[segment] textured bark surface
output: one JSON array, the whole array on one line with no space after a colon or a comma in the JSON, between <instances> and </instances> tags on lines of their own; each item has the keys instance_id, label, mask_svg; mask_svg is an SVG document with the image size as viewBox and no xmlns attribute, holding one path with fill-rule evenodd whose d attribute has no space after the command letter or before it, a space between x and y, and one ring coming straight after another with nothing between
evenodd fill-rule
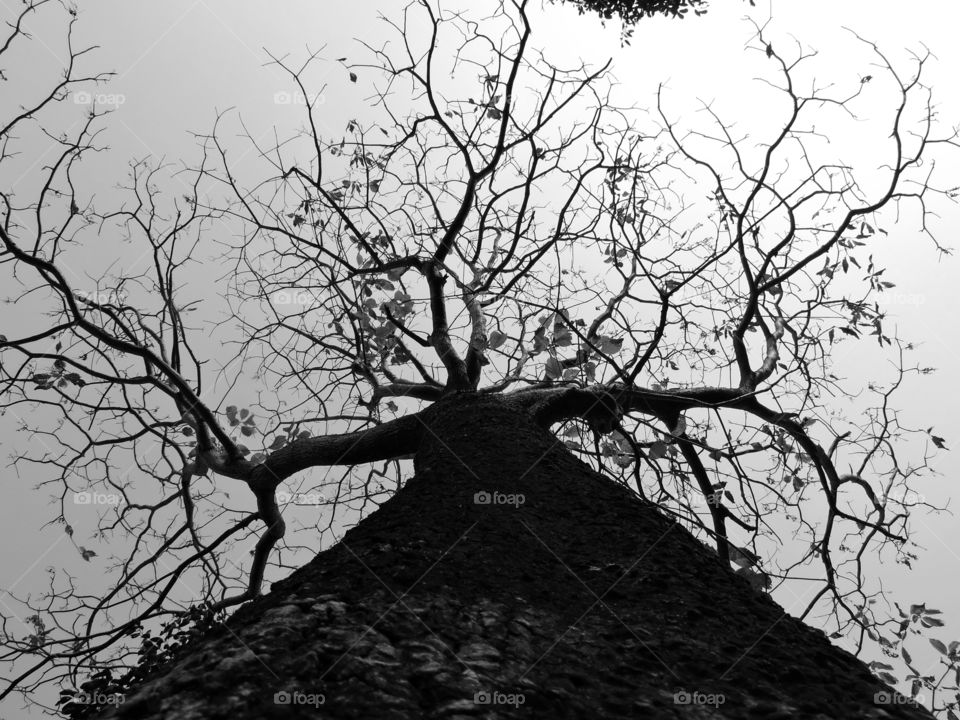
<instances>
[{"instance_id":1,"label":"textured bark surface","mask_svg":"<svg viewBox=\"0 0 960 720\"><path fill-rule=\"evenodd\" d=\"M501 718L929 718L914 706L876 702L886 688L854 657L830 644L823 634L786 615L781 607L721 565L717 557L674 523L574 458L555 438L497 399L467 396L439 402L423 415L426 428L413 479L389 502L346 535L345 539L233 616L226 629L201 642L104 717L145 718ZM523 505L474 503L477 491L524 495ZM684 703L682 692L700 701L723 697L722 704ZM292 704L276 704L276 693L291 692ZM477 701L483 692L496 694L496 705Z\"/></svg>"}]
</instances>

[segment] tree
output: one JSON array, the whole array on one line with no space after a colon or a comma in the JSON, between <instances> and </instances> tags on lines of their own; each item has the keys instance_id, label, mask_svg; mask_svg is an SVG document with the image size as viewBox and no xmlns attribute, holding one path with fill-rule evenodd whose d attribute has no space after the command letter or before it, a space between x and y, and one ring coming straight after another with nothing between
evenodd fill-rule
<instances>
[{"instance_id":1,"label":"tree","mask_svg":"<svg viewBox=\"0 0 960 720\"><path fill-rule=\"evenodd\" d=\"M110 589L96 596L58 577L41 603L27 599L35 632L6 638L7 694L54 680L66 684L65 711L79 717L93 711L72 690L127 693L232 607L246 603L228 626L262 634L302 596L332 623L348 612L340 596L323 598L323 579L348 595L374 586L352 563L347 541L262 596L265 577L279 577L344 520L362 517L356 558L400 594L427 569L440 616L452 619L462 599L440 560L454 552L456 571L500 561L506 580L470 579L465 584L486 596L521 591L543 632L566 627L557 594L571 535L591 545L567 565L597 599L644 566L657 581L624 593L635 602L661 587L667 606L615 607L635 639L612 647L624 663L637 654L652 620L719 633L716 618L676 614L678 602L723 596L742 622L772 617L776 606L756 593L818 573L819 587L800 619L827 614L822 626L836 637L869 638L908 664L915 695L942 682L915 671L903 643L918 627L937 627L936 611L917 605L891 619L873 609L880 591L863 573L864 557L883 551L909 563L910 482L927 469L927 459L901 461L910 436L943 447L935 431L902 428L889 402L904 376L928 371L907 361L911 347L888 330L876 297L890 287L869 246L900 213L925 218L931 202L953 199L921 162L955 137L938 135L920 56L902 69L868 41L853 38L877 69L822 90L804 74L811 56L758 30L752 49L777 120L750 141L708 106L709 127L678 122L661 96L655 118L616 104L608 66L560 69L533 47L527 3L501 3L481 19L424 2L410 5L392 21L398 40L357 64L343 58L345 82L369 82L376 92L373 109L338 136L325 135L306 78L315 56L299 67L275 57L304 101L305 133L264 148L249 136L265 171L251 182L233 165L219 119L180 198L161 192L166 169L134 162L124 204L98 208L75 180L83 158L98 150L96 109L74 137L45 133L60 151L30 200L3 188L0 238L11 303L30 308L33 330L0 336L0 393L41 448L25 443L15 462L43 466L61 501L55 521L74 539L75 492L114 496L97 529L116 555ZM669 687L747 703L792 701L795 712L824 711L828 697L798 703L803 673L752 658L728 677L708 663L658 678L650 688L707 673L698 687ZM810 667L829 662L853 709L872 703L882 686L826 640L787 617L766 631ZM866 341L897 364L893 382L869 387L877 402L848 417L831 406L857 388L833 373L832 349ZM149 271L104 270L94 288L81 287L73 267L91 240L119 233L153 258ZM257 656L213 657L211 649L235 632L222 627L172 666L178 679L246 677ZM81 85L107 79L77 76L72 63L61 83L4 125L1 165L11 162L19 133ZM836 156L861 106L879 103L873 89L893 104L875 132L868 161ZM230 269L219 292L193 264L216 250ZM595 500L603 522L578 528L570 513ZM541 685L526 690L544 708L574 701ZM733 628L716 662L751 651ZM558 560L537 593L537 561L553 547ZM484 688L453 684L434 709ZM789 562L777 561L783 529L798 538ZM585 699L603 696L609 681L587 676ZM256 504L238 508L228 491L239 484ZM623 626L613 621L584 631L594 641ZM255 537L249 560L237 564L230 553ZM739 694L730 676L774 693ZM292 623L281 634L290 647L308 625ZM470 671L496 666L484 645ZM346 675L342 691L360 703L363 690ZM956 668L957 646L941 644L948 669ZM837 127L829 139L816 131L828 113ZM469 557L450 542L474 532ZM25 38L18 22L1 53ZM259 678L276 693L292 690L275 678ZM221 295L230 319L212 323ZM678 523L715 548L712 558ZM678 573L676 557L687 558L695 574ZM143 635L138 668L129 642ZM888 706L902 717L921 716L915 708ZM577 646L564 639L558 652L568 660ZM551 427L565 450L543 444ZM255 704L266 714L279 709L262 696ZM27 3L22 19L49 3ZM390 609L380 597L364 613ZM537 508L557 509L554 526ZM442 515L434 528L417 513ZM872 666L889 683L891 665ZM550 499L569 487L571 503ZM253 369L254 392L240 385ZM115 711L144 713L142 702ZM307 525L288 535L290 518Z\"/></svg>"}]
</instances>

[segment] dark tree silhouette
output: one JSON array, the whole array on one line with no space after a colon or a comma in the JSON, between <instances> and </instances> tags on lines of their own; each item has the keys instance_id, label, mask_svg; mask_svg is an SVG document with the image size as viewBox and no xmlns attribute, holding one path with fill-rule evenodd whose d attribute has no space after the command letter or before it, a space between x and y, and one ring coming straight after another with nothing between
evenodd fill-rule
<instances>
[{"instance_id":1,"label":"dark tree silhouette","mask_svg":"<svg viewBox=\"0 0 960 720\"><path fill-rule=\"evenodd\" d=\"M901 452L944 439L900 424L890 400L906 374L929 372L908 362L910 346L889 332L876 298L891 286L868 247L897 218L927 216L929 202L952 198L922 161L955 137L937 135L921 57L901 69L869 41L850 38L875 66L872 76L840 77L824 91L804 73L810 56L757 33L752 50L776 115L764 132L745 138L708 105L701 117L678 119L658 96L656 118L613 105L608 67L553 67L532 45L527 3L503 3L481 19L412 3L391 21L397 40L344 67L344 82L370 83L374 107L340 134L327 132L306 78L315 56L299 67L275 58L304 102L305 133L264 146L248 135L264 172L252 180L234 166L220 118L182 195L162 193L165 169L135 162L122 206L98 208L73 179L84 156L98 150L96 109L74 137L47 133L60 152L31 198L0 187L0 255L9 301L37 320L29 332L0 335L0 397L41 447L24 443L16 465L40 465L61 502L56 520L73 540L76 493L112 496L97 528L114 555L109 590L92 597L68 578L54 578L44 599L24 598L35 632L5 637L6 695L54 680L67 684L64 712L80 717L122 693L116 713L131 716L292 716L320 711L334 718L477 712L477 693L496 692L494 712L606 716L694 717L707 703L721 716L881 716L921 717L853 658L763 596L775 584L816 580L818 588L799 615L862 647L868 637L910 666L914 695L941 682L915 671L902 642L918 628L936 627L936 611L919 605L891 619L874 609L881 590L864 572L865 557L882 552L909 564L910 482L927 469L928 452L903 462ZM832 348L867 341L897 368L890 383L873 382L850 414L834 412L835 401L859 394L858 383L833 374ZM149 253L148 272L110 269L91 288L71 269L92 239L120 236ZM73 64L48 96L1 123L4 168L25 129L77 88L106 78L78 76ZM843 143L817 132L825 121L875 143L870 160L843 158ZM323 540L362 517L345 540L263 595L264 581L303 565ZM0 50L5 58L25 36L18 23ZM217 251L220 285L200 260ZM256 502L246 509L228 495L239 486ZM942 649L948 670L957 668L957 643ZM129 641L145 634L138 667ZM226 609L246 603L226 626L218 623ZM892 667L875 662L873 670L890 683ZM858 119L868 107L874 136ZM27 3L24 18L48 3Z\"/></svg>"}]
</instances>

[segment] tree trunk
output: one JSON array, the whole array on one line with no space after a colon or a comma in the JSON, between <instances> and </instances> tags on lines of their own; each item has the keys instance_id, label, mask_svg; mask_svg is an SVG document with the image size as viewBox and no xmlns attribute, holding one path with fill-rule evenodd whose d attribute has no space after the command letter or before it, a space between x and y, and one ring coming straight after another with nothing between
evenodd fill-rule
<instances>
[{"instance_id":1,"label":"tree trunk","mask_svg":"<svg viewBox=\"0 0 960 720\"><path fill-rule=\"evenodd\" d=\"M104 717L168 718L531 718L925 718L931 716L890 691L860 663L723 566L715 554L653 508L574 458L556 438L500 398L463 394L436 403L422 415L427 430L415 460L416 474L397 495L345 535L344 540L237 612L217 634L199 642ZM495 494L490 504L477 503L477 493Z\"/></svg>"}]
</instances>

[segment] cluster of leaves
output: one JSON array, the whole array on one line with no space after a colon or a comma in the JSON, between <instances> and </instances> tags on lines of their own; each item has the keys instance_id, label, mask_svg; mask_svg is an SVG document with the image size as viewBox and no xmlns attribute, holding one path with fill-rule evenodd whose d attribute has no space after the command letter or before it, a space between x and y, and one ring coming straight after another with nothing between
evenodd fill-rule
<instances>
[{"instance_id":1,"label":"cluster of leaves","mask_svg":"<svg viewBox=\"0 0 960 720\"><path fill-rule=\"evenodd\" d=\"M162 625L157 634L138 626L130 635L141 639L136 664L117 677L109 666L100 668L86 681L75 688L66 688L60 691L58 710L65 717L77 720L96 716L110 705L121 701L130 690L152 675L161 667L180 656L181 652L194 640L206 636L221 625L225 617L224 611L215 611L207 604L194 606L175 616Z\"/></svg>"},{"instance_id":2,"label":"cluster of leaves","mask_svg":"<svg viewBox=\"0 0 960 720\"><path fill-rule=\"evenodd\" d=\"M626 25L634 25L645 17L660 15L682 18L692 9L696 15L702 15L706 13L707 2L703 0L567 0L576 6L581 14L589 11L597 13L603 18L608 20L617 17Z\"/></svg>"},{"instance_id":3,"label":"cluster of leaves","mask_svg":"<svg viewBox=\"0 0 960 720\"><path fill-rule=\"evenodd\" d=\"M348 315L361 327L366 348L377 356L393 352L392 359L397 364L405 364L409 357L395 338L397 327L394 320L402 322L414 313L414 301L404 289L396 286L406 269L400 268L390 271L384 278L366 277L358 285L358 295L363 298L356 309L348 310ZM343 327L338 321L329 324L343 335Z\"/></svg>"},{"instance_id":4,"label":"cluster of leaves","mask_svg":"<svg viewBox=\"0 0 960 720\"><path fill-rule=\"evenodd\" d=\"M85 383L82 377L76 372L67 372L65 364L63 360L59 358L54 361L53 367L47 372L32 374L31 381L35 383L35 389L39 390L54 389L52 388L64 389L72 384L78 387L82 387Z\"/></svg>"},{"instance_id":5,"label":"cluster of leaves","mask_svg":"<svg viewBox=\"0 0 960 720\"><path fill-rule=\"evenodd\" d=\"M281 428L281 432L276 435L267 449L272 451L277 450L294 441L308 438L312 435L309 430L300 430L296 424L289 424Z\"/></svg>"},{"instance_id":6,"label":"cluster of leaves","mask_svg":"<svg viewBox=\"0 0 960 720\"><path fill-rule=\"evenodd\" d=\"M911 605L908 612L895 603L900 619L895 642L869 630L870 637L879 643L884 653L891 658L902 658L910 672L902 679L911 684L910 697L918 701L922 689L933 691L942 690L954 692L954 700L941 707L949 720L960 720L957 713L960 709L960 640L955 640L947 644L936 638L928 638L930 644L942 655L941 662L945 666L940 678L932 674L925 675L915 668L912 657L905 645L908 635L922 635L926 630L943 627L940 610L926 608L924 603ZM868 665L878 677L892 686L896 686L900 680L893 674L894 667L882 661L872 661ZM952 687L943 685L944 678L953 675L954 683ZM840 637L842 633L833 633L832 638Z\"/></svg>"},{"instance_id":7,"label":"cluster of leaves","mask_svg":"<svg viewBox=\"0 0 960 720\"><path fill-rule=\"evenodd\" d=\"M42 618L38 613L27 618L26 622L34 628L34 632L27 637L27 641L31 647L38 648L43 646L47 638L48 631Z\"/></svg>"},{"instance_id":8,"label":"cluster of leaves","mask_svg":"<svg viewBox=\"0 0 960 720\"><path fill-rule=\"evenodd\" d=\"M562 309L557 312L549 312L540 317L532 338L533 346L528 352L528 357L534 357L545 351L550 355L544 364L546 380L574 380L582 372L589 382L596 382L597 363L592 361L572 365L561 360L558 354L558 349L580 344L581 351L585 349L581 339L584 335L587 326L585 321L579 318L571 320L567 311ZM604 335L590 337L590 344L606 355L614 355L620 352L625 339ZM495 331L489 336L488 347L494 349L500 346L509 338L501 331ZM579 338L573 334L575 329Z\"/></svg>"}]
</instances>

